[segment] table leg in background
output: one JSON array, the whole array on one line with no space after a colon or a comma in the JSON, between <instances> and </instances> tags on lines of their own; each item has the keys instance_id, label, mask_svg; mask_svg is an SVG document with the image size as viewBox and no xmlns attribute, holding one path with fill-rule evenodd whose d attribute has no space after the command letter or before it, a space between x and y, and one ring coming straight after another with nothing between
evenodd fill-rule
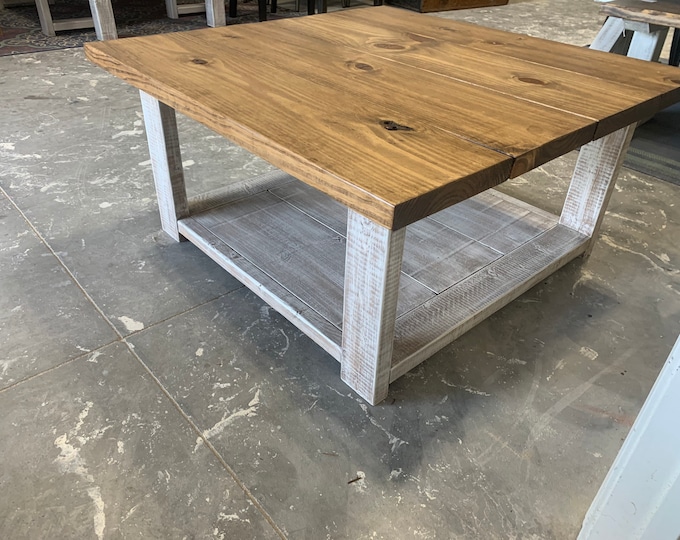
<instances>
[{"instance_id":1,"label":"table leg in background","mask_svg":"<svg viewBox=\"0 0 680 540\"><path fill-rule=\"evenodd\" d=\"M174 109L159 101L143 91L140 91L144 119L161 219L162 229L176 241L180 241L177 220L189 216L189 210L184 179L175 113Z\"/></svg>"},{"instance_id":2,"label":"table leg in background","mask_svg":"<svg viewBox=\"0 0 680 540\"><path fill-rule=\"evenodd\" d=\"M560 218L560 224L591 237L584 255L588 255L591 251L596 238L618 175L636 125L630 125L586 145L581 148Z\"/></svg>"},{"instance_id":3,"label":"table leg in background","mask_svg":"<svg viewBox=\"0 0 680 540\"><path fill-rule=\"evenodd\" d=\"M373 405L381 401L387 396L391 368L398 293L406 228L394 232L379 225L354 211L349 209L348 218L344 289L341 378L363 398Z\"/></svg>"},{"instance_id":4,"label":"table leg in background","mask_svg":"<svg viewBox=\"0 0 680 540\"><path fill-rule=\"evenodd\" d=\"M89 0L90 7L92 14L95 31L98 39L101 40L116 39L118 38L115 20L111 4L111 0Z\"/></svg>"},{"instance_id":5,"label":"table leg in background","mask_svg":"<svg viewBox=\"0 0 680 540\"><path fill-rule=\"evenodd\" d=\"M592 49L623 54L635 58L644 60L657 61L659 57L668 32L668 27L660 26L642 22L625 20L617 17L609 17L605 22L590 47Z\"/></svg>"}]
</instances>

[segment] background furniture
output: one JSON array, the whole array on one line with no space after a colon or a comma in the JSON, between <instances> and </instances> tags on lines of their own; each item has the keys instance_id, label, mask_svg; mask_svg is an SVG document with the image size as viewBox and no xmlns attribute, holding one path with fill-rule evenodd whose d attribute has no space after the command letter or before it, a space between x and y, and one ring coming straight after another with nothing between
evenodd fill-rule
<instances>
[{"instance_id":1,"label":"background furniture","mask_svg":"<svg viewBox=\"0 0 680 540\"><path fill-rule=\"evenodd\" d=\"M49 36L54 36L56 31L69 30L94 27L98 40L117 39L117 32L111 4L111 0L89 0L92 17L79 18L75 19L55 20L52 17L49 5L48 0L35 0L43 33Z\"/></svg>"},{"instance_id":2,"label":"background furniture","mask_svg":"<svg viewBox=\"0 0 680 540\"><path fill-rule=\"evenodd\" d=\"M680 0L664 0L652 3L641 0L615 0L617 1L602 4L600 11L608 17L598 35L591 45L591 48L628 55L632 57L655 61L658 60L670 27L675 29L669 60L669 64L677 66L680 61Z\"/></svg>"},{"instance_id":3,"label":"background furniture","mask_svg":"<svg viewBox=\"0 0 680 540\"><path fill-rule=\"evenodd\" d=\"M421 12L434 12L460 9L486 7L504 5L508 4L508 0L387 0L387 4Z\"/></svg>"},{"instance_id":4,"label":"background furniture","mask_svg":"<svg viewBox=\"0 0 680 540\"><path fill-rule=\"evenodd\" d=\"M680 432L677 428L678 416L680 409L680 337L669 356L597 494L584 520L578 540L608 540L612 539L643 540L672 539L680 538L680 517L677 512L680 494Z\"/></svg>"}]
</instances>

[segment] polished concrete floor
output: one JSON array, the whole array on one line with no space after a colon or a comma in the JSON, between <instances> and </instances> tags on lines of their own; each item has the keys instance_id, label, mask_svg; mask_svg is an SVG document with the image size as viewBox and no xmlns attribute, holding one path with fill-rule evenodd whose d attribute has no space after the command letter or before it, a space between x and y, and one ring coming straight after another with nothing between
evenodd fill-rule
<instances>
[{"instance_id":1,"label":"polished concrete floor","mask_svg":"<svg viewBox=\"0 0 680 540\"><path fill-rule=\"evenodd\" d=\"M175 244L161 233L137 92L87 62L76 49L0 58L0 538L5 539L252 539L572 539L678 334L680 307L679 187L623 169L592 257L569 264L391 386L387 402L370 408L341 382L338 363L188 243ZM591 41L602 21L592 0L524 0L502 7L441 14L581 45ZM271 170L270 166L184 118L180 118L183 155L191 193ZM572 154L511 182L506 190L557 213L576 157Z\"/></svg>"}]
</instances>

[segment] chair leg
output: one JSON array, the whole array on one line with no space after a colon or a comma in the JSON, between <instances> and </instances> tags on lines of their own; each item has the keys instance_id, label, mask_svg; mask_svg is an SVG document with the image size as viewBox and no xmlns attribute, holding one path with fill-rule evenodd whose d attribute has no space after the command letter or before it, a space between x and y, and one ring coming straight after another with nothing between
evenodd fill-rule
<instances>
[{"instance_id":1,"label":"chair leg","mask_svg":"<svg viewBox=\"0 0 680 540\"><path fill-rule=\"evenodd\" d=\"M307 3L307 7L308 15L312 15L315 14L315 0L308 0Z\"/></svg>"},{"instance_id":2,"label":"chair leg","mask_svg":"<svg viewBox=\"0 0 680 540\"><path fill-rule=\"evenodd\" d=\"M262 22L267 20L267 0L258 0L259 21Z\"/></svg>"},{"instance_id":3,"label":"chair leg","mask_svg":"<svg viewBox=\"0 0 680 540\"><path fill-rule=\"evenodd\" d=\"M229 10L228 14L230 18L235 18L237 15L237 0L229 0Z\"/></svg>"}]
</instances>

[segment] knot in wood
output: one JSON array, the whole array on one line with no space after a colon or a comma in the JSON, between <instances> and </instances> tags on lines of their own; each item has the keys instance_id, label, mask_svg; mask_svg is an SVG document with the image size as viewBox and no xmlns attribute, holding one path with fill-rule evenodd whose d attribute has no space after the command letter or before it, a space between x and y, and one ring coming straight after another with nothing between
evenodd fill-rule
<instances>
[{"instance_id":1,"label":"knot in wood","mask_svg":"<svg viewBox=\"0 0 680 540\"><path fill-rule=\"evenodd\" d=\"M376 43L374 47L384 49L391 50L403 50L407 47L394 43Z\"/></svg>"},{"instance_id":2,"label":"knot in wood","mask_svg":"<svg viewBox=\"0 0 680 540\"><path fill-rule=\"evenodd\" d=\"M548 84L544 81L535 78L518 76L517 79L521 82L523 82L528 84L543 85Z\"/></svg>"},{"instance_id":3,"label":"knot in wood","mask_svg":"<svg viewBox=\"0 0 680 540\"><path fill-rule=\"evenodd\" d=\"M357 69L363 71L372 71L375 69L370 64L359 62L357 62L352 65Z\"/></svg>"},{"instance_id":4,"label":"knot in wood","mask_svg":"<svg viewBox=\"0 0 680 540\"><path fill-rule=\"evenodd\" d=\"M208 64L208 61L200 58L195 58L190 61L195 64L202 65Z\"/></svg>"},{"instance_id":5,"label":"knot in wood","mask_svg":"<svg viewBox=\"0 0 680 540\"><path fill-rule=\"evenodd\" d=\"M391 120L383 120L379 122L384 128L390 131L400 130L405 131L413 131L413 128L408 126L399 124Z\"/></svg>"}]
</instances>

